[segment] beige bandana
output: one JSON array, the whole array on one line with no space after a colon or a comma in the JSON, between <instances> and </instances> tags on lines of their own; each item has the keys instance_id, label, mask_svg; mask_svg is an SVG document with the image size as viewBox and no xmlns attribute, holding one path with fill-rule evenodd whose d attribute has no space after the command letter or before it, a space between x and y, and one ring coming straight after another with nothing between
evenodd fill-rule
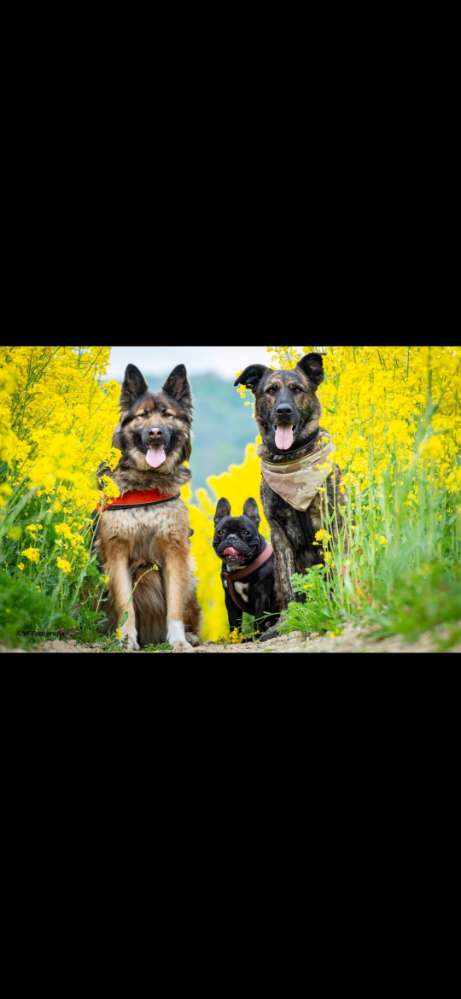
<instances>
[{"instance_id":1,"label":"beige bandana","mask_svg":"<svg viewBox=\"0 0 461 999\"><path fill-rule=\"evenodd\" d=\"M262 474L265 480L272 490L293 507L298 510L305 511L309 506L319 489L333 470L333 465L327 458L335 448L327 431L322 431L317 443L321 445L318 450L290 462L273 463L262 457Z\"/></svg>"}]
</instances>

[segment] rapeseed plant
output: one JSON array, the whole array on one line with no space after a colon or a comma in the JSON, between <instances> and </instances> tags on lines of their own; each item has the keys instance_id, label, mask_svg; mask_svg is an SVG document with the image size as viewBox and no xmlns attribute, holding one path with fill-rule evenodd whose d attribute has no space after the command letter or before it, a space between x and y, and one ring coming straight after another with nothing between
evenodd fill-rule
<instances>
[{"instance_id":1,"label":"rapeseed plant","mask_svg":"<svg viewBox=\"0 0 461 999\"><path fill-rule=\"evenodd\" d=\"M305 351L320 350L324 355L325 380L317 391L322 407L321 426L330 432L335 446L333 457L343 471L347 530L334 546L327 512L316 542L323 549L325 564L294 580L295 591L307 600L291 605L283 627L337 632L346 620L369 620L382 634L398 630L410 636L445 619L453 622L461 617L460 545L461 533L461 347L268 347L268 364L274 367L292 367ZM80 636L94 638L103 615L99 609L106 582L91 553L92 515L101 497L95 473L102 460L113 468L120 453L110 443L118 417L119 383L103 381L111 351L104 347L1 347L0 362L0 639L20 641L20 630L74 627ZM248 496L256 497L262 516L260 531L269 540L269 528L259 500L261 475L256 440L248 443L240 465L233 465L221 475L209 475L206 489L182 488L194 533L191 541L203 617L202 640L228 640L229 630L220 575L221 563L212 549L213 517L218 497L227 496L234 514L239 515ZM242 404L252 405L253 395L239 385ZM107 496L118 493L109 477L105 487ZM13 627L15 600L21 610ZM30 596L30 621L26 616Z\"/></svg>"},{"instance_id":2,"label":"rapeseed plant","mask_svg":"<svg viewBox=\"0 0 461 999\"><path fill-rule=\"evenodd\" d=\"M116 382L102 382L110 356L110 347L0 347L0 568L11 577L21 576L22 627L27 632L27 586L31 596L31 620L36 628L39 610L45 615L40 627L45 633L58 622L81 630L86 618L94 619L92 608L96 589L101 588L98 569L90 553L93 522L92 513L101 497L95 471L102 460L113 466L120 453L111 446L112 432L117 422L120 387ZM4 617L0 613L0 634L14 635L16 641L21 638L8 621L6 631ZM37 600L37 589L51 599Z\"/></svg>"},{"instance_id":3,"label":"rapeseed plant","mask_svg":"<svg viewBox=\"0 0 461 999\"><path fill-rule=\"evenodd\" d=\"M293 604L285 618L286 631L303 626L305 630L335 630L344 620L366 618L388 632L402 627L402 614L397 610L406 578L411 590L414 573L419 574L422 562L444 570L426 574L427 586L440 586L443 578L452 597L449 614L461 617L460 553L461 447L461 347L305 347L268 348L268 365L279 369L294 366L303 354L316 349L324 354L325 380L317 390L322 407L321 426L330 432L336 449L332 457L340 465L344 480L340 488L346 499L346 534L332 551L327 512L316 542L323 547L325 566L309 571L305 589L297 579L298 592L310 595L305 603ZM198 490L194 500L188 488L187 498L195 534L191 542L199 570L199 597L204 617L203 633L207 639L223 640L229 633L220 577L220 562L212 548L213 516L218 496L228 496L233 512L240 513L249 494L259 501L261 472L256 452L256 442L247 446L242 464L218 476L209 476L206 490ZM424 603L413 602L406 616L413 621L413 629L434 622ZM238 392L245 402L254 399L250 391L239 385ZM444 600L435 600L438 615L443 619ZM269 539L268 525L263 516L260 532ZM429 590L416 587L416 592L429 600Z\"/></svg>"}]
</instances>

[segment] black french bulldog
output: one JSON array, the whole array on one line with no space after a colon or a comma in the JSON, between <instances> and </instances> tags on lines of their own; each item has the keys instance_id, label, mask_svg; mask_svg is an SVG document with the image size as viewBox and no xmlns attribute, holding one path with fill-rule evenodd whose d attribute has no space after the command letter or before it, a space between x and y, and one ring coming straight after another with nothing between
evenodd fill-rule
<instances>
[{"instance_id":1,"label":"black french bulldog","mask_svg":"<svg viewBox=\"0 0 461 999\"><path fill-rule=\"evenodd\" d=\"M274 560L271 546L258 532L260 520L257 504L253 498L248 498L244 504L243 515L239 517L232 517L229 501L222 497L217 504L214 518L215 530L213 545L215 552L223 562L221 577L225 593L225 600L230 629L241 628L243 611L254 616L257 629L262 633L270 626L272 618L267 618L260 620L265 612L276 613L274 586Z\"/></svg>"}]
</instances>

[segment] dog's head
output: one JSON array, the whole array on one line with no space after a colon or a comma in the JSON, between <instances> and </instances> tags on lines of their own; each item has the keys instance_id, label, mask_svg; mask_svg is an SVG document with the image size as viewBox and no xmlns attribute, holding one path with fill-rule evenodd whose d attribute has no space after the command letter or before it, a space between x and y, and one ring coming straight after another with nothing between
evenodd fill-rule
<instances>
[{"instance_id":1,"label":"dog's head","mask_svg":"<svg viewBox=\"0 0 461 999\"><path fill-rule=\"evenodd\" d=\"M247 498L243 508L243 515L239 517L231 517L231 508L229 502L226 498L221 498L218 502L215 513L214 520L215 530L213 542L213 546L216 553L226 564L230 568L234 569L248 565L258 556L261 544L261 537L258 531L260 520L257 504L253 498Z\"/></svg>"},{"instance_id":2,"label":"dog's head","mask_svg":"<svg viewBox=\"0 0 461 999\"><path fill-rule=\"evenodd\" d=\"M242 384L250 388L256 397L255 414L263 442L272 453L280 453L301 447L306 440L318 427L321 409L316 393L318 387L324 377L322 356L316 352L305 355L294 369L284 370L274 370L263 365L250 365L241 374L234 385Z\"/></svg>"},{"instance_id":3,"label":"dog's head","mask_svg":"<svg viewBox=\"0 0 461 999\"><path fill-rule=\"evenodd\" d=\"M191 456L192 398L185 365L175 366L159 393L150 392L142 374L136 366L129 364L126 369L120 399L121 421L112 443L122 451L122 456L141 471L155 470L162 474L171 472L175 467Z\"/></svg>"}]
</instances>

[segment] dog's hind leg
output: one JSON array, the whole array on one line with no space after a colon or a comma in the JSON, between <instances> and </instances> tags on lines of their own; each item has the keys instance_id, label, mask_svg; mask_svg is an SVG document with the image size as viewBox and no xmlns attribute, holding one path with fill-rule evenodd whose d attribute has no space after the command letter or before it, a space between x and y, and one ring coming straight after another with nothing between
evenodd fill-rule
<instances>
[{"instance_id":1,"label":"dog's hind leg","mask_svg":"<svg viewBox=\"0 0 461 999\"><path fill-rule=\"evenodd\" d=\"M184 621L186 632L186 639L193 647L200 645L200 640L199 636L201 620L201 614L200 607L198 603L195 591L195 583L193 592L191 592L186 600L186 606L184 616Z\"/></svg>"}]
</instances>

